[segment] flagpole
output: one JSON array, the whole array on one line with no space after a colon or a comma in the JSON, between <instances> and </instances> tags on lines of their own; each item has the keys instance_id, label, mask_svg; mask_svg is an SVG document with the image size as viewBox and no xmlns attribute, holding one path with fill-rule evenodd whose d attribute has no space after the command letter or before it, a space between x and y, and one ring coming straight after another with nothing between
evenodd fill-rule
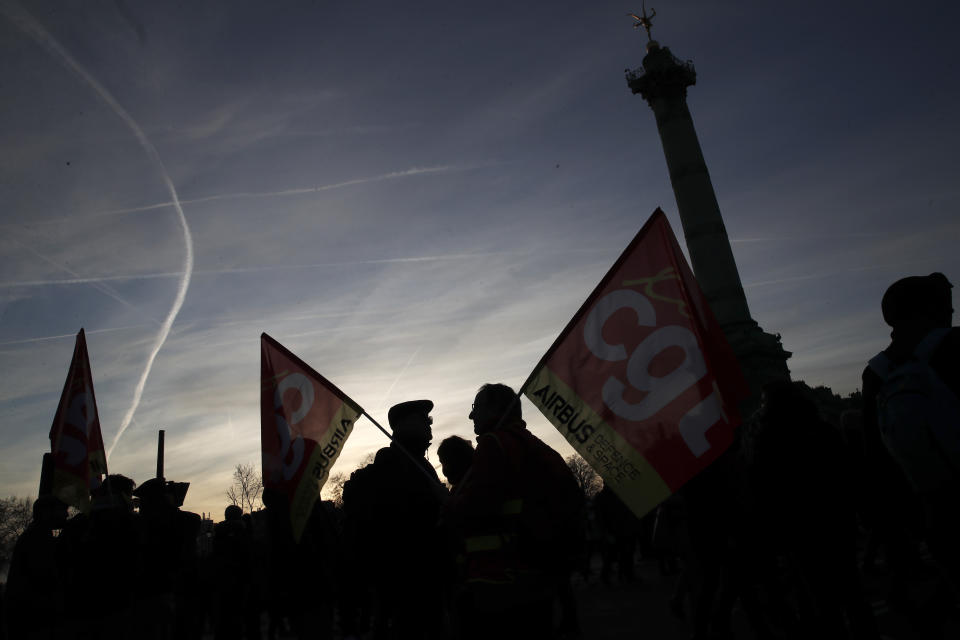
<instances>
[{"instance_id":1,"label":"flagpole","mask_svg":"<svg viewBox=\"0 0 960 640\"><path fill-rule=\"evenodd\" d=\"M161 429L158 434L158 450L157 454L156 477L162 480L164 479L164 448L165 430Z\"/></svg>"},{"instance_id":2,"label":"flagpole","mask_svg":"<svg viewBox=\"0 0 960 640\"><path fill-rule=\"evenodd\" d=\"M41 474L38 494L38 498L53 493L54 459L52 453L44 453L42 459Z\"/></svg>"},{"instance_id":3,"label":"flagpole","mask_svg":"<svg viewBox=\"0 0 960 640\"><path fill-rule=\"evenodd\" d=\"M517 392L511 402L507 406L492 431L498 430L507 416L510 414L513 406L519 402L524 389L526 386L527 382L524 383Z\"/></svg>"},{"instance_id":4,"label":"flagpole","mask_svg":"<svg viewBox=\"0 0 960 640\"><path fill-rule=\"evenodd\" d=\"M416 468L420 470L430 483L439 487L443 487L439 480L431 476L415 457L404 446L400 445L398 447L408 458L412 462ZM364 410L360 414L370 420L393 444L395 441L394 437L385 429L369 414Z\"/></svg>"}]
</instances>

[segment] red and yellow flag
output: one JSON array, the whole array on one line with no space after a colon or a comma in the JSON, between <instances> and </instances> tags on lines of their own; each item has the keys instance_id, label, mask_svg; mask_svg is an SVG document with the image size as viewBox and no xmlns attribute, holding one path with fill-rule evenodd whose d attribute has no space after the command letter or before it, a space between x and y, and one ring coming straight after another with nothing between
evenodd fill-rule
<instances>
[{"instance_id":1,"label":"red and yellow flag","mask_svg":"<svg viewBox=\"0 0 960 640\"><path fill-rule=\"evenodd\" d=\"M523 392L638 516L644 515L708 465L729 446L740 420L738 404L749 392L734 355L683 256L662 210L657 209L560 335L523 386Z\"/></svg>"},{"instance_id":2,"label":"red and yellow flag","mask_svg":"<svg viewBox=\"0 0 960 640\"><path fill-rule=\"evenodd\" d=\"M84 329L77 334L73 357L49 435L54 463L53 494L65 503L86 512L90 506L90 489L98 487L107 471L106 460L85 338Z\"/></svg>"},{"instance_id":3,"label":"red and yellow flag","mask_svg":"<svg viewBox=\"0 0 960 640\"><path fill-rule=\"evenodd\" d=\"M264 332L261 337L261 428L263 481L265 488L278 490L287 496L291 514L291 523L295 539L299 540L316 499L356 420L363 412L362 408L308 365Z\"/></svg>"}]
</instances>

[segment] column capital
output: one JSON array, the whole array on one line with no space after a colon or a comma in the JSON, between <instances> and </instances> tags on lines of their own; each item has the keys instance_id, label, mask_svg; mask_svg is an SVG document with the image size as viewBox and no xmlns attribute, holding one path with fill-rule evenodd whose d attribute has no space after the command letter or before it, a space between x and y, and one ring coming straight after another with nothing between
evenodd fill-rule
<instances>
[{"instance_id":1,"label":"column capital","mask_svg":"<svg viewBox=\"0 0 960 640\"><path fill-rule=\"evenodd\" d=\"M628 85L634 94L639 93L649 103L661 98L686 98L686 87L696 84L696 72L692 61L683 61L675 57L667 47L651 46L640 68L625 71Z\"/></svg>"}]
</instances>

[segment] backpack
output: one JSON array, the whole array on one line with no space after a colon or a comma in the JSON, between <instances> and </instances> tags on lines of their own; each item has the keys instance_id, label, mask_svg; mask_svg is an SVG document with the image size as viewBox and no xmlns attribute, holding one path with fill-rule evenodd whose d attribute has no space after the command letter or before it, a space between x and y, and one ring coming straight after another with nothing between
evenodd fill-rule
<instances>
[{"instance_id":1,"label":"backpack","mask_svg":"<svg viewBox=\"0 0 960 640\"><path fill-rule=\"evenodd\" d=\"M960 401L930 366L929 360L950 329L934 329L920 342L907 360L896 365L882 352L869 361L869 366L882 380L877 399L877 412L880 434L887 448L918 493L935 490L960 479Z\"/></svg>"}]
</instances>

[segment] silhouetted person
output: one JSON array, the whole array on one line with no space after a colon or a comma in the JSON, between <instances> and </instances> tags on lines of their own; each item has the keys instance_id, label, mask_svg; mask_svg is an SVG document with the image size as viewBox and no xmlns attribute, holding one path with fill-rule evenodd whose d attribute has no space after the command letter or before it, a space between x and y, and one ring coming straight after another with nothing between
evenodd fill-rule
<instances>
[{"instance_id":1,"label":"silhouetted person","mask_svg":"<svg viewBox=\"0 0 960 640\"><path fill-rule=\"evenodd\" d=\"M604 584L610 584L612 565L617 564L617 575L620 583L629 583L636 580L634 569L634 557L640 529L640 521L606 483L603 488L594 498L594 508L598 522L603 533L602 565L601 578Z\"/></svg>"},{"instance_id":2,"label":"silhouetted person","mask_svg":"<svg viewBox=\"0 0 960 640\"><path fill-rule=\"evenodd\" d=\"M242 638L245 614L252 605L253 550L252 535L242 518L242 509L236 505L230 505L225 509L223 522L217 524L214 529L213 552L216 598L214 632L216 640Z\"/></svg>"},{"instance_id":3,"label":"silhouetted person","mask_svg":"<svg viewBox=\"0 0 960 640\"><path fill-rule=\"evenodd\" d=\"M201 518L198 514L180 510L189 483L166 482L161 478L152 478L139 486L133 493L140 498L140 516L142 526L140 588L137 595L140 599L138 617L142 622L144 637L161 639L174 638L186 640L200 637L200 626L198 561L196 543Z\"/></svg>"},{"instance_id":4,"label":"silhouetted person","mask_svg":"<svg viewBox=\"0 0 960 640\"><path fill-rule=\"evenodd\" d=\"M795 384L784 381L768 384L764 389L758 414L744 436L747 479L759 517L755 523L787 558L799 587L801 621L807 634L825 637L846 637L845 615L855 638L879 638L871 610L865 603L857 569L855 544L856 528L850 478L840 435L835 428L820 419L816 407Z\"/></svg>"},{"instance_id":5,"label":"silhouetted person","mask_svg":"<svg viewBox=\"0 0 960 640\"><path fill-rule=\"evenodd\" d=\"M443 528L444 541L447 546L444 565L444 588L449 595L447 605L451 615L451 621L454 629L459 629L463 621L462 603L456 596L456 588L463 580L466 557L462 538L455 533ZM472 442L458 436L450 436L442 440L436 451L441 464L441 470L451 488L451 492L456 492L470 468L473 460L474 450Z\"/></svg>"},{"instance_id":6,"label":"silhouetted person","mask_svg":"<svg viewBox=\"0 0 960 640\"><path fill-rule=\"evenodd\" d=\"M751 519L751 514L744 501L739 437L712 464L682 487L676 495L679 503L674 506L683 512L679 523L684 559L678 589L670 603L676 615L683 617L683 600L689 592L692 606L693 640L733 637L731 617L735 604L739 600L757 638L763 640L774 637L757 595L757 588L769 578L764 569L774 566L772 555L766 546L769 535ZM768 608L782 614L777 608L782 606L776 590L767 590ZM761 508L758 514L761 519L767 516Z\"/></svg>"},{"instance_id":7,"label":"silhouetted person","mask_svg":"<svg viewBox=\"0 0 960 640\"><path fill-rule=\"evenodd\" d=\"M43 495L33 503L33 519L18 539L13 550L5 592L5 607L10 638L39 639L48 640L60 637L64 597L61 573L56 563L56 541L52 531L62 528L66 520L66 505L51 495Z\"/></svg>"},{"instance_id":8,"label":"silhouetted person","mask_svg":"<svg viewBox=\"0 0 960 640\"><path fill-rule=\"evenodd\" d=\"M133 510L134 480L117 474L108 477L93 493L90 513L76 515L67 522L58 540L60 562L65 578L65 594L97 593L95 601L80 597L66 597L69 638L114 640L138 637L133 627L135 620L135 596L138 585L141 531L140 520Z\"/></svg>"},{"instance_id":9,"label":"silhouetted person","mask_svg":"<svg viewBox=\"0 0 960 640\"><path fill-rule=\"evenodd\" d=\"M354 472L344 487L343 502L356 569L369 579L374 601L374 637L379 638L440 638L443 633L443 601L442 582L445 545L438 526L440 506L446 494L437 474L425 457L432 438L430 411L434 405L428 399L395 404L388 412L388 420L393 433L393 443L377 452L373 463ZM354 590L362 590L363 584L354 584Z\"/></svg>"},{"instance_id":10,"label":"silhouetted person","mask_svg":"<svg viewBox=\"0 0 960 640\"><path fill-rule=\"evenodd\" d=\"M271 487L264 487L262 498L266 513L267 528L266 573L264 583L264 599L268 617L267 640L273 640L278 637L279 631L286 621L296 628L296 615L307 595L302 588L304 577L298 566L301 560L298 556L293 534L288 498L281 490Z\"/></svg>"},{"instance_id":11,"label":"silhouetted person","mask_svg":"<svg viewBox=\"0 0 960 640\"><path fill-rule=\"evenodd\" d=\"M334 610L339 589L340 571L338 557L341 546L337 529L335 509L332 502L317 499L314 503L309 519L297 547L297 553L300 560L297 569L302 575L304 599L299 617L300 637L313 640L328 640L333 637Z\"/></svg>"},{"instance_id":12,"label":"silhouetted person","mask_svg":"<svg viewBox=\"0 0 960 640\"><path fill-rule=\"evenodd\" d=\"M882 556L889 581L883 595L894 611L907 617L918 635L924 635L934 621L919 609L909 587L910 578L923 566L918 543L923 533L923 519L922 506L899 467L881 441L876 422L876 401L874 397L870 414L872 422L868 430L864 422L864 413L862 409L844 411L841 415L841 427L849 457L855 490L857 510L866 535L861 563L863 574L874 576L883 572L883 567L876 561Z\"/></svg>"},{"instance_id":13,"label":"silhouetted person","mask_svg":"<svg viewBox=\"0 0 960 640\"><path fill-rule=\"evenodd\" d=\"M442 441L437 449L437 455L441 464L441 470L451 487L456 488L464 477L472 464L474 453L474 448L471 442L458 436L449 436Z\"/></svg>"},{"instance_id":14,"label":"silhouetted person","mask_svg":"<svg viewBox=\"0 0 960 640\"><path fill-rule=\"evenodd\" d=\"M478 391L469 417L473 422L478 444L470 470L445 507L445 523L462 536L466 550L465 593L463 635L470 638L546 638L552 635L553 604L563 581L567 579L582 543L583 495L562 457L528 431L521 415L520 403L513 390L502 384L486 384Z\"/></svg>"},{"instance_id":15,"label":"silhouetted person","mask_svg":"<svg viewBox=\"0 0 960 640\"><path fill-rule=\"evenodd\" d=\"M283 492L273 488L266 488L263 495L267 518L268 548L267 576L265 581L268 617L268 640L274 640L287 625L299 640L325 640L332 637L333 613L338 594L336 554L342 551L336 531L332 503L316 499L299 541L294 541L288 498ZM252 627L247 625L247 637L251 637Z\"/></svg>"},{"instance_id":16,"label":"silhouetted person","mask_svg":"<svg viewBox=\"0 0 960 640\"><path fill-rule=\"evenodd\" d=\"M945 572L955 593L960 583L960 551L956 542L960 537L960 402L960 329L951 326L953 313L951 284L942 273L904 278L892 284L884 294L881 305L884 321L892 327L891 344L873 359L863 373L864 435L867 450L873 459L886 461L886 476L897 477L897 471L909 482L923 506L926 537L935 560ZM897 470L892 469L891 459L896 461Z\"/></svg>"}]
</instances>

